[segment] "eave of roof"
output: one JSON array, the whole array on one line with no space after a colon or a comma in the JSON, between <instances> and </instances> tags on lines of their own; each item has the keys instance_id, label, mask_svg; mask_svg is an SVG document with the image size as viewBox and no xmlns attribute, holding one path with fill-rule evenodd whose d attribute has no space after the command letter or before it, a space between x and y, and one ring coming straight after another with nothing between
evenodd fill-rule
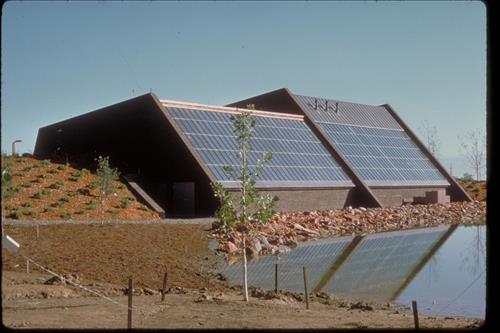
<instances>
[{"instance_id":1,"label":"eave of roof","mask_svg":"<svg viewBox=\"0 0 500 333\"><path fill-rule=\"evenodd\" d=\"M218 112L228 113L235 114L239 114L243 112L250 112L256 116L276 118L287 119L302 121L304 120L304 115L298 115L281 113L262 110L256 110L243 108L231 107L218 106L203 104L187 102L170 100L160 99L161 104L166 107L187 108L196 110Z\"/></svg>"}]
</instances>

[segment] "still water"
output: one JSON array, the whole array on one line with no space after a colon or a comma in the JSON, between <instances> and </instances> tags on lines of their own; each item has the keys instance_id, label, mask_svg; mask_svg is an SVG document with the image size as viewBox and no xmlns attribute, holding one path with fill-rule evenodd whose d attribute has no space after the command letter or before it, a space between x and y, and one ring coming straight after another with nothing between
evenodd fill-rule
<instances>
[{"instance_id":1,"label":"still water","mask_svg":"<svg viewBox=\"0 0 500 333\"><path fill-rule=\"evenodd\" d=\"M278 262L278 289L302 292L304 291L302 267L306 265L308 272L308 289L314 292L322 291L350 298L380 302L395 302L408 306L416 299L420 313L431 315L485 318L486 276L486 226L480 226L447 226L372 234L364 236L330 238L302 243L290 252L276 256L261 257L248 263L248 275L249 285L266 289L274 289L275 266ZM241 284L241 264L231 265L221 262L218 269L228 277L230 284Z\"/></svg>"}]
</instances>

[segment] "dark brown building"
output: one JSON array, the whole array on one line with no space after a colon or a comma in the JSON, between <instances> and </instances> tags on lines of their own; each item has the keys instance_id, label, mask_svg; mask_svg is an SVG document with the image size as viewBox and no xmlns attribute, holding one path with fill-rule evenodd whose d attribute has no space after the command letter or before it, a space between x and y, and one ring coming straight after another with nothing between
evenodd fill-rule
<instances>
[{"instance_id":1,"label":"dark brown building","mask_svg":"<svg viewBox=\"0 0 500 333\"><path fill-rule=\"evenodd\" d=\"M226 165L238 165L238 154L231 118L249 104L255 104L256 110L252 110L256 124L253 137L250 164L253 168L266 152L273 152L273 158L265 167L257 182L257 187L261 192L275 194L279 197L278 210L295 211L333 209L348 206L377 206L400 205L403 201L424 200L446 200L445 191L451 196L451 200L471 200L400 119L388 105L378 107L293 95L285 88L224 107L158 99L151 93L41 128L38 134L35 150L36 157L66 159L90 164L98 155L110 156L111 163L130 179L134 179L147 194L166 211L167 216L208 216L213 214L218 204L213 196L210 184L218 180L228 191L238 192L238 183L230 178L222 168Z\"/></svg>"}]
</instances>

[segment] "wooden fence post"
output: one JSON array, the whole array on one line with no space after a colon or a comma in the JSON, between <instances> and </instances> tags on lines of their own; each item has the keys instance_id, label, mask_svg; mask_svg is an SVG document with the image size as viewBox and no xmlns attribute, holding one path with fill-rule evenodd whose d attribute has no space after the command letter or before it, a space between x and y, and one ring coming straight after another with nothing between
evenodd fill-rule
<instances>
[{"instance_id":1,"label":"wooden fence post","mask_svg":"<svg viewBox=\"0 0 500 333\"><path fill-rule=\"evenodd\" d=\"M127 328L130 329L132 328L132 300L133 290L132 281L132 277L129 277L128 296L128 315Z\"/></svg>"},{"instance_id":2,"label":"wooden fence post","mask_svg":"<svg viewBox=\"0 0 500 333\"><path fill-rule=\"evenodd\" d=\"M415 329L419 329L419 321L418 316L417 303L414 299L412 302L412 304L414 320Z\"/></svg>"},{"instance_id":3,"label":"wooden fence post","mask_svg":"<svg viewBox=\"0 0 500 333\"><path fill-rule=\"evenodd\" d=\"M278 290L278 263L276 263L275 266L275 291L277 294Z\"/></svg>"},{"instance_id":4,"label":"wooden fence post","mask_svg":"<svg viewBox=\"0 0 500 333\"><path fill-rule=\"evenodd\" d=\"M29 275L29 261L27 258L26 263L26 270Z\"/></svg>"},{"instance_id":5,"label":"wooden fence post","mask_svg":"<svg viewBox=\"0 0 500 333\"><path fill-rule=\"evenodd\" d=\"M309 309L309 298L307 284L307 269L304 265L303 267L303 271L304 285L305 291L306 305L306 309Z\"/></svg>"},{"instance_id":6,"label":"wooden fence post","mask_svg":"<svg viewBox=\"0 0 500 333\"><path fill-rule=\"evenodd\" d=\"M167 284L167 280L168 274L169 273L165 272L163 281L163 285L161 295L161 301L164 301L165 297L166 290Z\"/></svg>"}]
</instances>

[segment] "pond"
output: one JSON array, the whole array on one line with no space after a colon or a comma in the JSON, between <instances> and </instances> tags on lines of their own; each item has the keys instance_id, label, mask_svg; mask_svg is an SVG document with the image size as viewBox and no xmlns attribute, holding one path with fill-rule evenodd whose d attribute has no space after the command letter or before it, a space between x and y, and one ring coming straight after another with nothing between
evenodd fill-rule
<instances>
[{"instance_id":1,"label":"pond","mask_svg":"<svg viewBox=\"0 0 500 333\"><path fill-rule=\"evenodd\" d=\"M308 289L313 292L323 291L347 298L379 302L394 302L410 306L412 299L417 301L419 313L431 315L485 318L486 282L486 226L458 226L454 225L371 234L364 236L330 238L302 243L290 252L274 256L260 257L248 263L248 285L270 290L275 288L275 266L278 262L278 289L304 292L303 277L303 266L307 267L308 275ZM230 265L222 261L219 265L219 271L228 277L230 284L241 284L242 269L240 264Z\"/></svg>"}]
</instances>

